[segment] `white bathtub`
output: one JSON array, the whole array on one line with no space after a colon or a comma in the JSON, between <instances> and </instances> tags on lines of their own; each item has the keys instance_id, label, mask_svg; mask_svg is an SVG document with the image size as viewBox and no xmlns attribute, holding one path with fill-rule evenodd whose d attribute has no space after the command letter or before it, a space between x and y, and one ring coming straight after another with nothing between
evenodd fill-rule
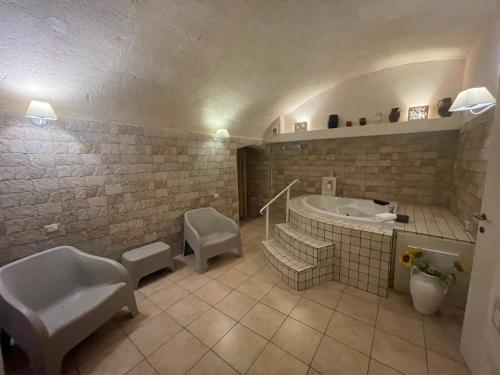
<instances>
[{"instance_id":1,"label":"white bathtub","mask_svg":"<svg viewBox=\"0 0 500 375\"><path fill-rule=\"evenodd\" d=\"M303 205L318 213L347 222L354 223L372 224L377 225L384 224L384 227L393 226L393 221L386 222L376 217L377 214L393 212L396 206L392 203L384 206L375 203L371 200L363 199L355 199L329 196L319 195L310 195L302 198Z\"/></svg>"}]
</instances>

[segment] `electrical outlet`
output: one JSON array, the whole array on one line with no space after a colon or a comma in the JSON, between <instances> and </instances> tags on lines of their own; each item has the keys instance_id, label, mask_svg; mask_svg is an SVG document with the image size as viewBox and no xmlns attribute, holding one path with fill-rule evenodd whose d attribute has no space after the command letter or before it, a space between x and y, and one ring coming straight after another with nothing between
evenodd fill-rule
<instances>
[{"instance_id":1,"label":"electrical outlet","mask_svg":"<svg viewBox=\"0 0 500 375\"><path fill-rule=\"evenodd\" d=\"M46 233L49 233L57 231L59 228L59 223L52 223L54 224L45 225L44 228Z\"/></svg>"},{"instance_id":2,"label":"electrical outlet","mask_svg":"<svg viewBox=\"0 0 500 375\"><path fill-rule=\"evenodd\" d=\"M215 197L216 199L219 198L219 194L217 193L215 193L214 195L214 199Z\"/></svg>"}]
</instances>

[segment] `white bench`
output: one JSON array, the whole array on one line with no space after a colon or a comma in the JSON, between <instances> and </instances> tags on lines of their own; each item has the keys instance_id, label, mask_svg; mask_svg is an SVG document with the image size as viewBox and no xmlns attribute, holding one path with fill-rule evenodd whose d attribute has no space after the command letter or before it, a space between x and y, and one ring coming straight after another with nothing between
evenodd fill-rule
<instances>
[{"instance_id":1,"label":"white bench","mask_svg":"<svg viewBox=\"0 0 500 375\"><path fill-rule=\"evenodd\" d=\"M174 265L172 253L169 245L162 242L156 242L125 252L121 258L121 262L130 274L134 288L137 289L141 278L154 272L167 267L174 271Z\"/></svg>"}]
</instances>

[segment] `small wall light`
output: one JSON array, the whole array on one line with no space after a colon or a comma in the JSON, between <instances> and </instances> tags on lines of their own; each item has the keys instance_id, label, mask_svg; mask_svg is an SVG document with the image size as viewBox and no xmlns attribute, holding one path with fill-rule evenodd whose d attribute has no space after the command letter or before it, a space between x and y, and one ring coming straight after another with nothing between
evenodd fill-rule
<instances>
[{"instance_id":1,"label":"small wall light","mask_svg":"<svg viewBox=\"0 0 500 375\"><path fill-rule=\"evenodd\" d=\"M426 106L421 106L409 107L408 114L408 120L428 119L429 106L428 105Z\"/></svg>"},{"instance_id":2,"label":"small wall light","mask_svg":"<svg viewBox=\"0 0 500 375\"><path fill-rule=\"evenodd\" d=\"M34 101L33 99L30 103L25 116L30 119L33 124L39 126L46 126L49 120L57 120L57 116L51 106L49 102Z\"/></svg>"},{"instance_id":3,"label":"small wall light","mask_svg":"<svg viewBox=\"0 0 500 375\"><path fill-rule=\"evenodd\" d=\"M496 105L496 100L490 93L487 88L483 87L479 87L475 88L471 88L461 91L456 98L453 103L449 110L451 112L469 111L473 114L476 115L484 112Z\"/></svg>"},{"instance_id":4,"label":"small wall light","mask_svg":"<svg viewBox=\"0 0 500 375\"><path fill-rule=\"evenodd\" d=\"M215 141L221 141L225 139L230 137L229 132L228 133L227 129L221 128L219 129L217 129L217 130L213 138L214 138Z\"/></svg>"}]
</instances>

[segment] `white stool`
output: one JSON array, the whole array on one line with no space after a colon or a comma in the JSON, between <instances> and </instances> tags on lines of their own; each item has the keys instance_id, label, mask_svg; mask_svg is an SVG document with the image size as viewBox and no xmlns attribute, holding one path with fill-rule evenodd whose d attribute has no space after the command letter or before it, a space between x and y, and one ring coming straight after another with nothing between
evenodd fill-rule
<instances>
[{"instance_id":1,"label":"white stool","mask_svg":"<svg viewBox=\"0 0 500 375\"><path fill-rule=\"evenodd\" d=\"M169 267L174 272L174 264L171 250L169 245L162 242L156 242L125 252L121 258L121 262L128 271L131 277L135 289L138 289L139 280L143 277L161 269Z\"/></svg>"}]
</instances>

